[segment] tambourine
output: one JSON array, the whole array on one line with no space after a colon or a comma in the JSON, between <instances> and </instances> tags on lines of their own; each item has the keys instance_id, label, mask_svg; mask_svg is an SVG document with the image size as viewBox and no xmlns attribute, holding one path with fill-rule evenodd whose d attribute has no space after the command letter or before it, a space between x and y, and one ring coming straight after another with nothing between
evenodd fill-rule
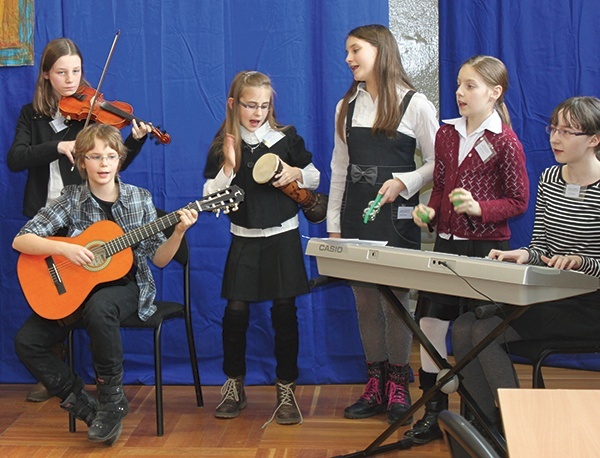
<instances>
[{"instance_id":1,"label":"tambourine","mask_svg":"<svg viewBox=\"0 0 600 458\"><path fill-rule=\"evenodd\" d=\"M326 194L319 193L303 188L299 188L298 183L294 181L279 189L289 197L300 205L303 212L308 221L315 224L324 221L326 217L328 198ZM253 177L256 182L260 184L271 184L275 179L273 178L283 170L283 165L277 155L272 153L266 153L256 161L253 170Z\"/></svg>"}]
</instances>

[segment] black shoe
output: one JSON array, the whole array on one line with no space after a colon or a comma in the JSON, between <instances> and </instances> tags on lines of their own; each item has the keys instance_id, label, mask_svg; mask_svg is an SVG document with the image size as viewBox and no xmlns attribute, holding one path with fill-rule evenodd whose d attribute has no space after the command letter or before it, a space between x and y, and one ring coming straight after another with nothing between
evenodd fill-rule
<instances>
[{"instance_id":1,"label":"black shoe","mask_svg":"<svg viewBox=\"0 0 600 458\"><path fill-rule=\"evenodd\" d=\"M409 390L410 369L409 365L399 366L388 364L387 369L386 395L388 400L387 409L387 419L389 424L392 424L406 413L411 406L411 398ZM408 425L413 422L413 417L411 416L402 423L402 426Z\"/></svg>"},{"instance_id":2,"label":"black shoe","mask_svg":"<svg viewBox=\"0 0 600 458\"><path fill-rule=\"evenodd\" d=\"M386 408L387 400L385 396L386 362L379 362L375 363L367 363L367 370L368 380L363 393L357 402L347 407L344 411L344 417L351 419L359 419L371 417L378 413L383 412Z\"/></svg>"},{"instance_id":3,"label":"black shoe","mask_svg":"<svg viewBox=\"0 0 600 458\"><path fill-rule=\"evenodd\" d=\"M413 440L415 444L423 445L435 440L443 438L443 435L437 420L439 411L426 411L422 419L418 420L412 428L404 433L404 437Z\"/></svg>"},{"instance_id":4,"label":"black shoe","mask_svg":"<svg viewBox=\"0 0 600 458\"><path fill-rule=\"evenodd\" d=\"M75 415L75 417L85 422L88 426L91 426L97 414L98 404L97 400L86 391L83 388L79 393L72 392L63 402L59 403L61 408Z\"/></svg>"},{"instance_id":5,"label":"black shoe","mask_svg":"<svg viewBox=\"0 0 600 458\"><path fill-rule=\"evenodd\" d=\"M386 406L383 398L377 387L377 380L373 379L370 379L365 388L363 395L353 404L345 408L344 413L344 417L351 419L359 419L371 417L385 410Z\"/></svg>"},{"instance_id":6,"label":"black shoe","mask_svg":"<svg viewBox=\"0 0 600 458\"><path fill-rule=\"evenodd\" d=\"M129 413L129 404L123 391L122 380L122 374L111 377L97 376L98 400L98 409L95 417L88 431L88 440L95 442L104 442L111 446L120 436L122 429L122 424L121 420Z\"/></svg>"}]
</instances>

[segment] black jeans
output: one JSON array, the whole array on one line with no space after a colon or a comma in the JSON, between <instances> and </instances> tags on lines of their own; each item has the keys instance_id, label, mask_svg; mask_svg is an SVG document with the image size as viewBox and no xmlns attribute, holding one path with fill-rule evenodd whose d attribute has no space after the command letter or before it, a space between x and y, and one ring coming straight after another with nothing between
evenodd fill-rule
<instances>
[{"instance_id":1,"label":"black jeans","mask_svg":"<svg viewBox=\"0 0 600 458\"><path fill-rule=\"evenodd\" d=\"M139 292L139 288L133 280L125 285L103 287L92 294L84 305L82 319L69 326L61 326L57 321L45 319L34 313L27 319L15 336L15 349L19 358L36 379L44 384L50 395L57 396L64 400L73 389L77 376L73 374L68 365L53 353L52 348L56 343L64 341L69 331L76 327L84 327L90 336L93 365L96 375L112 376L123 372L123 357L120 322L137 311Z\"/></svg>"}]
</instances>

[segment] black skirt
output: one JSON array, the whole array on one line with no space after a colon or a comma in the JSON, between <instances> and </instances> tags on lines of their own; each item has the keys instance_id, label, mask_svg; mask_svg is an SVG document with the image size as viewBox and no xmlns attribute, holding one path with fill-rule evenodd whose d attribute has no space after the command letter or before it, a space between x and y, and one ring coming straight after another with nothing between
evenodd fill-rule
<instances>
[{"instance_id":1,"label":"black skirt","mask_svg":"<svg viewBox=\"0 0 600 458\"><path fill-rule=\"evenodd\" d=\"M232 300L252 302L293 297L310 292L304 264L304 258L298 228L283 233L268 237L242 237L233 235L224 273L222 292L222 297Z\"/></svg>"},{"instance_id":2,"label":"black skirt","mask_svg":"<svg viewBox=\"0 0 600 458\"><path fill-rule=\"evenodd\" d=\"M417 321L424 317L429 317L447 321L451 321L457 318L461 314L478 306L488 304L488 301L465 298L429 292L419 292L419 296L415 313L415 318ZM491 249L508 250L510 249L509 241L479 240L461 240L447 239L437 236L434 247L434 251L444 253L475 257L484 257L488 255Z\"/></svg>"}]
</instances>

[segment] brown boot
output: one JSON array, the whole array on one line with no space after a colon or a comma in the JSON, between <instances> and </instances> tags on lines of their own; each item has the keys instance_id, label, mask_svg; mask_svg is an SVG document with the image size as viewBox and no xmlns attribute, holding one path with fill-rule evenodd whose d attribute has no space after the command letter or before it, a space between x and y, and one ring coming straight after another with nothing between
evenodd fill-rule
<instances>
[{"instance_id":1,"label":"brown boot","mask_svg":"<svg viewBox=\"0 0 600 458\"><path fill-rule=\"evenodd\" d=\"M273 414L269 420L264 424L262 428L266 427L274 418L277 424L286 425L301 424L303 420L300 410L295 397L295 393L296 383L276 379L277 405Z\"/></svg>"},{"instance_id":2,"label":"brown boot","mask_svg":"<svg viewBox=\"0 0 600 458\"><path fill-rule=\"evenodd\" d=\"M244 376L239 376L235 378L228 377L221 390L222 399L218 406L216 407L214 415L216 418L227 419L238 417L240 413L247 405L247 400L244 389Z\"/></svg>"},{"instance_id":3,"label":"brown boot","mask_svg":"<svg viewBox=\"0 0 600 458\"><path fill-rule=\"evenodd\" d=\"M40 381L26 394L26 401L33 402L44 402L52 397L48 392L44 385ZM64 344L61 342L53 345L52 351L58 358L64 361L66 357L66 349Z\"/></svg>"},{"instance_id":4,"label":"brown boot","mask_svg":"<svg viewBox=\"0 0 600 458\"><path fill-rule=\"evenodd\" d=\"M44 402L51 398L51 397L44 385L40 381L26 394L26 400L30 402Z\"/></svg>"}]
</instances>

